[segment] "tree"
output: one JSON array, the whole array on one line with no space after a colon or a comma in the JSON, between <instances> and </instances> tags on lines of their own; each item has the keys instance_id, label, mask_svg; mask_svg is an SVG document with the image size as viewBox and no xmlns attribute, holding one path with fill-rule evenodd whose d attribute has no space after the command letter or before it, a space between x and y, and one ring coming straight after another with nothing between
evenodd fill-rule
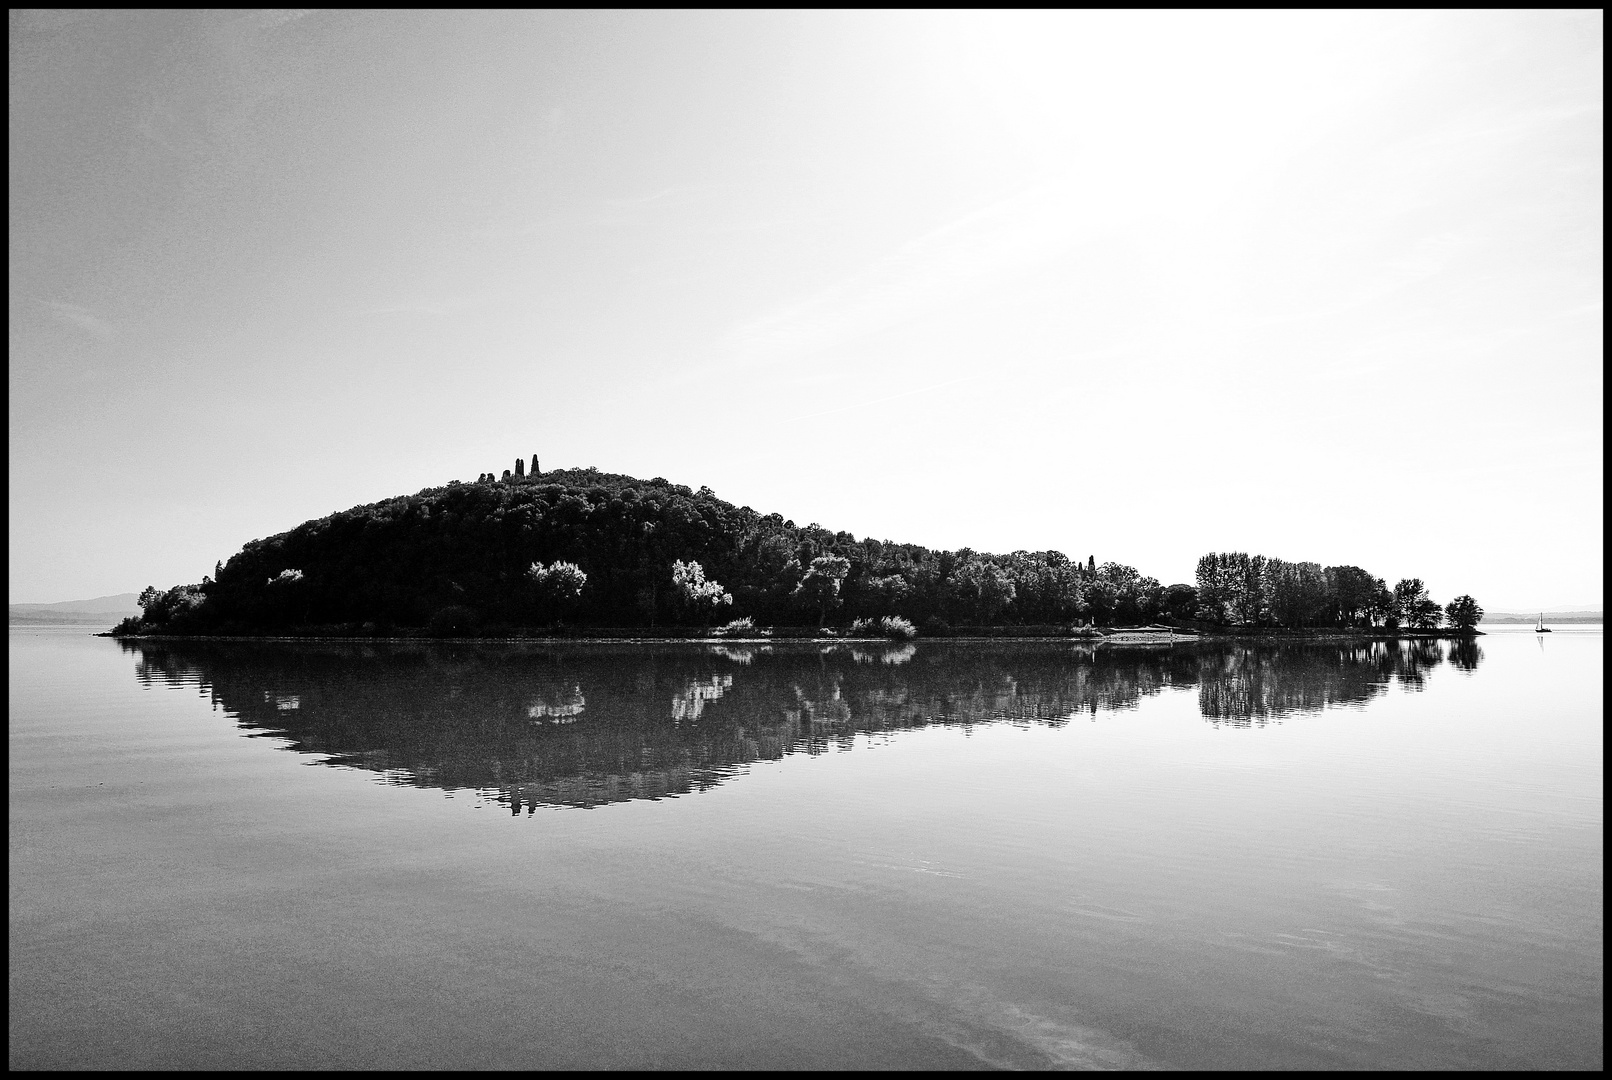
<instances>
[{"instance_id":1,"label":"tree","mask_svg":"<svg viewBox=\"0 0 1612 1080\"><path fill-rule=\"evenodd\" d=\"M1163 605L1163 588L1156 579L1143 575L1134 567L1110 561L1099 567L1096 572L1098 582L1112 585L1116 591L1112 608L1114 617L1119 621L1127 623L1148 622L1157 616Z\"/></svg>"},{"instance_id":2,"label":"tree","mask_svg":"<svg viewBox=\"0 0 1612 1080\"><path fill-rule=\"evenodd\" d=\"M587 574L574 563L556 561L546 567L540 562L533 562L524 575L532 585L534 596L540 610L560 614L572 609L587 583Z\"/></svg>"},{"instance_id":3,"label":"tree","mask_svg":"<svg viewBox=\"0 0 1612 1080\"><path fill-rule=\"evenodd\" d=\"M1283 626L1300 627L1313 625L1327 618L1330 608L1335 606L1331 599L1327 575L1320 565L1312 562L1290 563L1273 557L1266 562L1263 575L1263 585L1271 617Z\"/></svg>"},{"instance_id":4,"label":"tree","mask_svg":"<svg viewBox=\"0 0 1612 1080\"><path fill-rule=\"evenodd\" d=\"M1179 621L1193 618L1198 606L1198 595L1195 587L1182 583L1169 585L1163 592L1162 603L1165 610L1173 619Z\"/></svg>"},{"instance_id":5,"label":"tree","mask_svg":"<svg viewBox=\"0 0 1612 1080\"><path fill-rule=\"evenodd\" d=\"M1411 626L1420 629L1435 629L1443 618L1443 609L1434 601L1430 599L1422 599L1415 603L1408 617Z\"/></svg>"},{"instance_id":6,"label":"tree","mask_svg":"<svg viewBox=\"0 0 1612 1080\"><path fill-rule=\"evenodd\" d=\"M159 603L163 595L162 591L157 589L153 586L148 586L138 595L137 604L141 607L146 621L151 622L158 621L155 615L154 610Z\"/></svg>"},{"instance_id":7,"label":"tree","mask_svg":"<svg viewBox=\"0 0 1612 1080\"><path fill-rule=\"evenodd\" d=\"M836 555L825 555L814 558L792 594L803 602L817 604L820 612L820 627L825 624L827 609L839 605L841 585L850 572L850 560Z\"/></svg>"},{"instance_id":8,"label":"tree","mask_svg":"<svg viewBox=\"0 0 1612 1080\"><path fill-rule=\"evenodd\" d=\"M1195 591L1198 607L1198 617L1216 623L1228 622L1227 605L1231 587L1222 566L1223 556L1210 552L1199 559L1195 571Z\"/></svg>"},{"instance_id":9,"label":"tree","mask_svg":"<svg viewBox=\"0 0 1612 1080\"><path fill-rule=\"evenodd\" d=\"M975 556L970 558L955 569L952 578L954 589L968 616L976 621L978 625L990 625L1000 611L1015 600L1016 587L1007 574L991 561Z\"/></svg>"},{"instance_id":10,"label":"tree","mask_svg":"<svg viewBox=\"0 0 1612 1080\"><path fill-rule=\"evenodd\" d=\"M308 622L311 599L305 586L305 576L301 569L284 569L276 576L268 579L265 588L268 598L269 610L279 619L286 622L293 621L299 612L303 623Z\"/></svg>"},{"instance_id":11,"label":"tree","mask_svg":"<svg viewBox=\"0 0 1612 1080\"><path fill-rule=\"evenodd\" d=\"M1098 580L1092 583L1085 593L1085 600L1094 622L1105 625L1110 623L1120 602L1119 589L1110 582Z\"/></svg>"},{"instance_id":12,"label":"tree","mask_svg":"<svg viewBox=\"0 0 1612 1080\"><path fill-rule=\"evenodd\" d=\"M1402 579L1393 587L1392 594L1393 615L1398 623L1409 624L1419 605L1428 599L1427 589L1421 579Z\"/></svg>"},{"instance_id":13,"label":"tree","mask_svg":"<svg viewBox=\"0 0 1612 1080\"><path fill-rule=\"evenodd\" d=\"M1469 632L1483 619L1484 611L1470 595L1463 594L1452 601L1445 607L1445 615L1451 627L1464 633Z\"/></svg>"},{"instance_id":14,"label":"tree","mask_svg":"<svg viewBox=\"0 0 1612 1080\"><path fill-rule=\"evenodd\" d=\"M1270 617L1264 585L1266 557L1242 552L1208 554L1200 559L1195 573L1202 617L1221 623L1253 624Z\"/></svg>"},{"instance_id":15,"label":"tree","mask_svg":"<svg viewBox=\"0 0 1612 1080\"><path fill-rule=\"evenodd\" d=\"M1234 619L1243 625L1252 625L1264 622L1270 618L1268 599L1264 587L1264 569L1268 560L1264 556L1235 553L1233 563L1235 588L1230 606Z\"/></svg>"},{"instance_id":16,"label":"tree","mask_svg":"<svg viewBox=\"0 0 1612 1080\"><path fill-rule=\"evenodd\" d=\"M1377 584L1376 580L1366 570L1350 565L1326 567L1327 590L1333 606L1336 619L1341 626L1354 627L1363 619L1369 622Z\"/></svg>"},{"instance_id":17,"label":"tree","mask_svg":"<svg viewBox=\"0 0 1612 1080\"><path fill-rule=\"evenodd\" d=\"M716 581L706 579L701 564L693 561L685 563L679 560L673 563L672 583L679 602L687 609L702 616L725 604L731 606L733 597Z\"/></svg>"},{"instance_id":18,"label":"tree","mask_svg":"<svg viewBox=\"0 0 1612 1080\"><path fill-rule=\"evenodd\" d=\"M569 598L579 596L587 582L587 574L576 565L568 562L556 561L546 568L539 562L532 562L526 573L527 578L554 598Z\"/></svg>"},{"instance_id":19,"label":"tree","mask_svg":"<svg viewBox=\"0 0 1612 1080\"><path fill-rule=\"evenodd\" d=\"M1382 578L1375 578L1373 582L1366 612L1366 617L1368 626L1378 619L1382 620L1385 626L1392 628L1398 626L1398 617L1395 611L1393 595Z\"/></svg>"},{"instance_id":20,"label":"tree","mask_svg":"<svg viewBox=\"0 0 1612 1080\"><path fill-rule=\"evenodd\" d=\"M867 580L865 588L870 602L881 610L895 610L904 602L912 590L910 584L899 574L892 574Z\"/></svg>"},{"instance_id":21,"label":"tree","mask_svg":"<svg viewBox=\"0 0 1612 1080\"><path fill-rule=\"evenodd\" d=\"M146 587L136 599L143 613L140 621L145 628L179 631L193 628L201 617L201 610L207 599L200 585L179 585L165 591L160 591L151 586Z\"/></svg>"}]
</instances>

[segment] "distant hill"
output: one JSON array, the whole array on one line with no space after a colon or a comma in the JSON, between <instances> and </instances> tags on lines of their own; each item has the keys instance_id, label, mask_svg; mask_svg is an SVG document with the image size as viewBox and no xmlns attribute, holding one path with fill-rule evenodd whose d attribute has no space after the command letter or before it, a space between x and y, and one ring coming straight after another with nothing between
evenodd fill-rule
<instances>
[{"instance_id":1,"label":"distant hill","mask_svg":"<svg viewBox=\"0 0 1612 1080\"><path fill-rule=\"evenodd\" d=\"M8 625L64 625L94 627L110 629L128 616L115 613L72 612L49 612L19 613L13 609L9 614Z\"/></svg>"},{"instance_id":2,"label":"distant hill","mask_svg":"<svg viewBox=\"0 0 1612 1080\"><path fill-rule=\"evenodd\" d=\"M126 593L88 599L45 604L8 604L8 624L61 625L77 625L111 627L126 617L140 614L136 593Z\"/></svg>"},{"instance_id":3,"label":"distant hill","mask_svg":"<svg viewBox=\"0 0 1612 1080\"><path fill-rule=\"evenodd\" d=\"M48 612L66 613L70 612L104 614L111 613L120 616L138 614L140 610L137 601L137 594L132 592L81 600L68 601L45 604L10 604L9 609L12 614Z\"/></svg>"},{"instance_id":4,"label":"distant hill","mask_svg":"<svg viewBox=\"0 0 1612 1080\"><path fill-rule=\"evenodd\" d=\"M1598 610L1577 609L1569 611L1543 611L1544 621L1548 623L1598 623L1603 621L1604 612ZM1484 614L1483 623L1534 623L1540 612L1523 613L1493 612Z\"/></svg>"}]
</instances>

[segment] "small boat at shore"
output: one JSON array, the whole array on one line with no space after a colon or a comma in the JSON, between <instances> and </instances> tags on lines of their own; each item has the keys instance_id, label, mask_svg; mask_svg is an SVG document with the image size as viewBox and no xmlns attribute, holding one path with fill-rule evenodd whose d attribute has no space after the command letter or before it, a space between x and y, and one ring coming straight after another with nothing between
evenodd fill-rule
<instances>
[{"instance_id":1,"label":"small boat at shore","mask_svg":"<svg viewBox=\"0 0 1612 1080\"><path fill-rule=\"evenodd\" d=\"M1544 626L1542 612L1541 612L1536 620L1536 633L1549 633L1553 630Z\"/></svg>"}]
</instances>

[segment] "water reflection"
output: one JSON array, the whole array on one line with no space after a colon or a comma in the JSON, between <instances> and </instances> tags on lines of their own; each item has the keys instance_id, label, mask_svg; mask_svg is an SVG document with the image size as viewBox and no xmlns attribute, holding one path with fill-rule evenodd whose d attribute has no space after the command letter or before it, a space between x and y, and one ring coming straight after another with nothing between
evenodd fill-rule
<instances>
[{"instance_id":1,"label":"water reflection","mask_svg":"<svg viewBox=\"0 0 1612 1080\"><path fill-rule=\"evenodd\" d=\"M1230 647L1214 652L1199 652L1199 705L1202 715L1213 722L1256 727L1282 716L1340 706L1361 706L1385 692L1391 682L1410 692L1422 691L1428 672L1444 660L1441 641L1424 639L1404 642L1380 642L1302 648ZM1474 669L1481 653L1469 654Z\"/></svg>"},{"instance_id":2,"label":"water reflection","mask_svg":"<svg viewBox=\"0 0 1612 1080\"><path fill-rule=\"evenodd\" d=\"M1120 650L1054 643L650 646L599 645L126 642L142 683L197 687L251 736L279 738L328 764L373 771L392 784L485 791L517 813L543 805L588 807L621 800L668 797L708 788L753 762L853 747L856 734L1005 721L1061 725L1080 715L1126 709L1168 688L1196 691L1201 714L1213 724L1256 728L1291 715L1365 704L1395 686L1415 692L1445 658L1440 641L1286 645L1178 645L1173 648ZM1461 671L1473 671L1483 656L1475 641L1455 642L1449 660Z\"/></svg>"},{"instance_id":3,"label":"water reflection","mask_svg":"<svg viewBox=\"0 0 1612 1080\"><path fill-rule=\"evenodd\" d=\"M1484 655L1481 647L1474 637L1451 641L1448 659L1453 666L1462 671L1469 673L1476 670Z\"/></svg>"}]
</instances>

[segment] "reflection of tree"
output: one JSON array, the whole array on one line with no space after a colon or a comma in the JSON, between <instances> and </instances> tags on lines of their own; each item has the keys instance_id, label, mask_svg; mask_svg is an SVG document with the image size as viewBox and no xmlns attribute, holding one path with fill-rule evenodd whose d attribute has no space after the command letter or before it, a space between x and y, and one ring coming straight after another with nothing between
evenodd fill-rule
<instances>
[{"instance_id":1,"label":"reflection of tree","mask_svg":"<svg viewBox=\"0 0 1612 1080\"><path fill-rule=\"evenodd\" d=\"M1438 639L1411 639L1394 643L1398 647L1391 650L1393 661L1393 672L1400 686L1405 689L1418 692L1424 689L1426 674L1444 660L1442 644Z\"/></svg>"},{"instance_id":2,"label":"reflection of tree","mask_svg":"<svg viewBox=\"0 0 1612 1080\"><path fill-rule=\"evenodd\" d=\"M725 691L733 685L733 676L729 674L714 674L702 679L689 680L680 691L671 698L673 721L690 721L699 719L706 702L720 699Z\"/></svg>"},{"instance_id":3,"label":"reflection of tree","mask_svg":"<svg viewBox=\"0 0 1612 1080\"><path fill-rule=\"evenodd\" d=\"M1212 720L1240 725L1259 725L1283 716L1338 706L1359 706L1386 692L1391 677L1407 689L1421 690L1428 670L1443 660L1437 640L1417 640L1410 642L1372 642L1356 644L1311 644L1260 646L1234 645L1200 653L1199 701L1201 714Z\"/></svg>"},{"instance_id":4,"label":"reflection of tree","mask_svg":"<svg viewBox=\"0 0 1612 1080\"><path fill-rule=\"evenodd\" d=\"M579 686L574 683L567 688L560 687L550 690L540 690L532 698L527 707L527 714L530 719L541 721L546 719L555 723L570 723L585 710L586 700ZM462 692L462 688L450 688L450 697L457 697Z\"/></svg>"},{"instance_id":5,"label":"reflection of tree","mask_svg":"<svg viewBox=\"0 0 1612 1080\"><path fill-rule=\"evenodd\" d=\"M1483 651L1475 638L1463 637L1452 640L1448 659L1451 664L1461 671L1470 673L1475 670L1483 658Z\"/></svg>"},{"instance_id":6,"label":"reflection of tree","mask_svg":"<svg viewBox=\"0 0 1612 1080\"><path fill-rule=\"evenodd\" d=\"M1061 725L1077 713L1128 709L1168 688L1196 687L1203 716L1219 723L1262 724L1272 717L1370 701L1394 681L1409 688L1442 658L1435 642L1267 646L1237 645L1125 650L1026 642L835 647L823 653L811 646L752 647L447 644L363 644L146 640L128 643L140 680L195 688L233 716L247 733L284 739L291 750L380 774L388 784L488 791L514 809L539 805L591 806L624 799L669 797L715 785L751 762L854 746L857 734L1008 721ZM1469 641L1454 663L1475 666L1481 655Z\"/></svg>"},{"instance_id":7,"label":"reflection of tree","mask_svg":"<svg viewBox=\"0 0 1612 1080\"><path fill-rule=\"evenodd\" d=\"M732 646L714 645L709 647L712 654L724 657L737 663L746 665L750 664L758 653L766 653L771 651L771 646L766 645L756 646Z\"/></svg>"},{"instance_id":8,"label":"reflection of tree","mask_svg":"<svg viewBox=\"0 0 1612 1080\"><path fill-rule=\"evenodd\" d=\"M853 660L859 663L882 663L888 665L895 665L908 662L917 653L917 646L911 643L881 647L869 647L851 648L850 653Z\"/></svg>"}]
</instances>

